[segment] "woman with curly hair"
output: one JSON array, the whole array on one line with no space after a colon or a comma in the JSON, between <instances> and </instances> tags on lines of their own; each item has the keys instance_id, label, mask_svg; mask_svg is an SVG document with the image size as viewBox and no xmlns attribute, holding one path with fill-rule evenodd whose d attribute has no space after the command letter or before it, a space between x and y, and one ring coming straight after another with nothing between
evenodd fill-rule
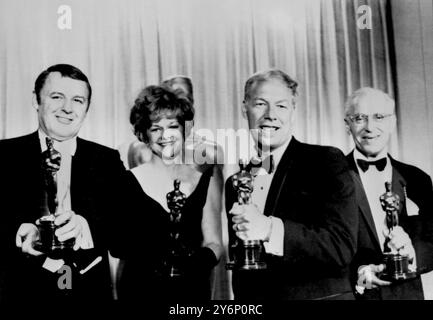
<instances>
[{"instance_id":1,"label":"woman with curly hair","mask_svg":"<svg viewBox=\"0 0 433 320\"><path fill-rule=\"evenodd\" d=\"M193 121L194 113L192 102L179 91L175 91L165 86L148 86L139 94L131 111L130 121L139 140L147 144L152 153L152 158L147 162L128 171L121 186L122 191L118 210L122 210L121 219L117 218L113 222L114 234L111 254L124 260L124 266L118 286L119 300L138 300L141 292L158 300L209 300L211 296L210 274L222 254L221 223L221 198L223 182L217 165L208 164L184 163L185 137L188 137L188 121Z\"/></svg>"}]
</instances>

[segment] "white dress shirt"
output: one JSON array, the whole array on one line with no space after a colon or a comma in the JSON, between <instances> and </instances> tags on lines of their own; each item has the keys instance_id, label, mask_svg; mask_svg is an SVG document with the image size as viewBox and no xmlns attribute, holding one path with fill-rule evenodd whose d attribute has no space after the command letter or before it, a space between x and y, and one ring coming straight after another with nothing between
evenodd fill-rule
<instances>
[{"instance_id":1,"label":"white dress shirt","mask_svg":"<svg viewBox=\"0 0 433 320\"><path fill-rule=\"evenodd\" d=\"M63 212L72 210L71 203L71 196L70 192L71 178L72 158L75 154L77 145L77 137L60 142L53 139L53 148L61 154L60 170L57 173L57 194L58 206L57 211ZM77 215L82 228L81 233L78 239L76 239L80 244L80 249L88 249L93 248L93 241L89 226L87 221L84 217ZM46 139L47 135L42 130L38 130L39 139L42 153L47 150Z\"/></svg>"},{"instance_id":2,"label":"white dress shirt","mask_svg":"<svg viewBox=\"0 0 433 320\"><path fill-rule=\"evenodd\" d=\"M60 169L57 173L57 190L58 210L65 211L71 210L70 186L71 178L71 171L72 157L75 153L76 149L76 136L75 138L60 142L52 139L54 149L60 153L61 155ZM41 151L44 152L47 150L46 140L44 139L48 136L42 131L40 130L38 131L41 147Z\"/></svg>"},{"instance_id":3,"label":"white dress shirt","mask_svg":"<svg viewBox=\"0 0 433 320\"><path fill-rule=\"evenodd\" d=\"M374 222L376 231L382 251L384 250L385 234L389 234L389 230L386 224L386 214L381 205L379 200L380 196L386 192L385 182L389 182L392 183L392 171L393 171L390 159L387 154L387 150L383 150L375 159L370 159L367 161L375 161L386 157L387 161L386 165L383 171L379 171L375 166L370 166L366 172L362 171L357 162L357 159L367 160L367 158L356 149L355 149L353 154L356 165L367 197ZM425 299L433 299L433 295L427 292L426 288L433 288L433 272L421 275L421 280ZM414 211L418 212L418 209L414 203L408 198L405 199L406 206L411 203L411 207L407 209L408 214L412 215ZM409 267L410 269L415 270L417 265L415 256L413 261ZM357 285L356 290L362 294L365 289ZM417 208L413 208L414 205Z\"/></svg>"},{"instance_id":4,"label":"white dress shirt","mask_svg":"<svg viewBox=\"0 0 433 320\"><path fill-rule=\"evenodd\" d=\"M382 251L384 250L385 237L384 233L387 234L389 230L386 224L386 214L380 203L380 196L386 192L385 182L392 182L392 166L386 150L384 150L374 159L368 159L356 149L355 149L353 154L355 161L365 192L373 218L376 230ZM369 161L374 161L382 158L386 158L387 162L383 171L379 171L375 166L370 166L366 172L362 171L357 162L358 159Z\"/></svg>"},{"instance_id":5,"label":"white dress shirt","mask_svg":"<svg viewBox=\"0 0 433 320\"><path fill-rule=\"evenodd\" d=\"M254 178L254 188L251 197L252 203L256 205L261 213L264 213L266 201L271 184L277 168L283 155L286 150L291 140L290 138L285 144L274 150L269 154L272 154L274 163L273 170L270 174L263 168L258 168L258 170L252 170ZM269 234L269 238L264 242L264 246L267 253L279 256L283 256L284 251L284 225L282 220L276 217L270 216L271 220L271 230Z\"/></svg>"}]
</instances>

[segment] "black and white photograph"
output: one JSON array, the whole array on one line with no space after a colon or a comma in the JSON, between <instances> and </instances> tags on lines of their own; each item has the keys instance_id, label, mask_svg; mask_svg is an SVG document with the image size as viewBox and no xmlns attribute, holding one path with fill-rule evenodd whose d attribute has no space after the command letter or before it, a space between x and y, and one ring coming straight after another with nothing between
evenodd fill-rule
<instances>
[{"instance_id":1,"label":"black and white photograph","mask_svg":"<svg viewBox=\"0 0 433 320\"><path fill-rule=\"evenodd\" d=\"M165 319L208 318L264 319L273 305L284 306L303 299L313 309L330 300L351 300L359 302L339 302L342 306L368 300L433 300L433 0L0 0L0 307L36 304L41 313L51 305L128 306L157 311Z\"/></svg>"}]
</instances>

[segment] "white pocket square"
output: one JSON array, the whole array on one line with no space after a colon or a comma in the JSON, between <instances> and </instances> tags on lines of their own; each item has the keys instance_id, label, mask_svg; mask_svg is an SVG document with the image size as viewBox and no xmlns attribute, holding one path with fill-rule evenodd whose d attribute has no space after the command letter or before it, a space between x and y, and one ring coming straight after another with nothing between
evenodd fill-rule
<instances>
[{"instance_id":1,"label":"white pocket square","mask_svg":"<svg viewBox=\"0 0 433 320\"><path fill-rule=\"evenodd\" d=\"M406 207L407 215L410 216L414 216L419 215L419 208L411 199L407 198L406 199Z\"/></svg>"}]
</instances>

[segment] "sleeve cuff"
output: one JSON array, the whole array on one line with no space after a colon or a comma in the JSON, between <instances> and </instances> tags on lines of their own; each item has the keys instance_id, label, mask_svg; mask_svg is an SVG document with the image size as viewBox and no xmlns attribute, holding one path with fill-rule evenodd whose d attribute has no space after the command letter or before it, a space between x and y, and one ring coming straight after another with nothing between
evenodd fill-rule
<instances>
[{"instance_id":1,"label":"sleeve cuff","mask_svg":"<svg viewBox=\"0 0 433 320\"><path fill-rule=\"evenodd\" d=\"M91 233L90 228L87 221L83 216L77 215L78 220L79 220L82 227L81 233L75 241L79 241L80 245L80 249L90 249L94 248L94 245Z\"/></svg>"},{"instance_id":2,"label":"sleeve cuff","mask_svg":"<svg viewBox=\"0 0 433 320\"><path fill-rule=\"evenodd\" d=\"M268 242L264 242L264 246L266 251L266 253L278 256L283 256L284 250L284 225L281 219L271 216L271 229Z\"/></svg>"}]
</instances>

